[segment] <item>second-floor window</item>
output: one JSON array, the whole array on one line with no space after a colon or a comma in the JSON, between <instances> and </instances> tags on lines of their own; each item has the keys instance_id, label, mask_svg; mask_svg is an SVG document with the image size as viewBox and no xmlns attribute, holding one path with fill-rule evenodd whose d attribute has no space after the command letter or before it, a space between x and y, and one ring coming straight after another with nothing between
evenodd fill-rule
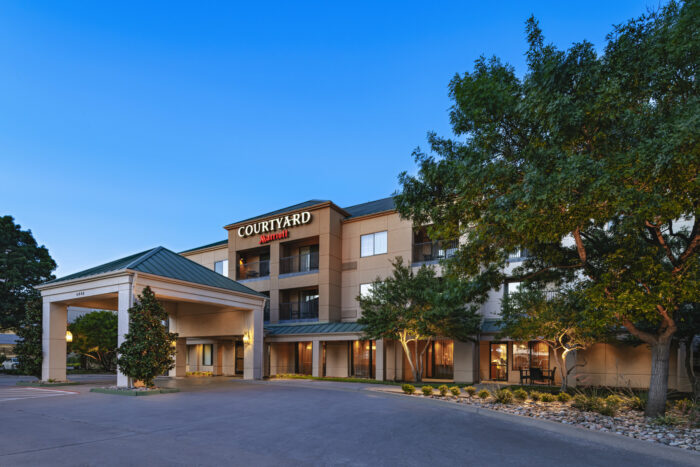
<instances>
[{"instance_id":1,"label":"second-floor window","mask_svg":"<svg viewBox=\"0 0 700 467\"><path fill-rule=\"evenodd\" d=\"M228 277L228 260L221 260L223 261L218 261L214 263L214 267L215 271L216 272L225 276L226 277Z\"/></svg>"},{"instance_id":2,"label":"second-floor window","mask_svg":"<svg viewBox=\"0 0 700 467\"><path fill-rule=\"evenodd\" d=\"M361 236L361 257L364 257L382 254L386 254L388 249L387 246L387 231L381 231L383 232L378 232Z\"/></svg>"}]
</instances>

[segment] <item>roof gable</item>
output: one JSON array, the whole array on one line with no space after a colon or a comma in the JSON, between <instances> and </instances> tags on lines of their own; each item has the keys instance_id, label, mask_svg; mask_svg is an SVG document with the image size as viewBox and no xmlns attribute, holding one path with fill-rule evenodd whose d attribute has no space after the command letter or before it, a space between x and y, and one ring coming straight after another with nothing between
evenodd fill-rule
<instances>
[{"instance_id":1,"label":"roof gable","mask_svg":"<svg viewBox=\"0 0 700 467\"><path fill-rule=\"evenodd\" d=\"M157 247L147 251L129 256L60 278L44 283L51 284L89 277L109 272L126 271L134 271L183 281L213 287L259 296L264 295L176 253L163 247Z\"/></svg>"}]
</instances>

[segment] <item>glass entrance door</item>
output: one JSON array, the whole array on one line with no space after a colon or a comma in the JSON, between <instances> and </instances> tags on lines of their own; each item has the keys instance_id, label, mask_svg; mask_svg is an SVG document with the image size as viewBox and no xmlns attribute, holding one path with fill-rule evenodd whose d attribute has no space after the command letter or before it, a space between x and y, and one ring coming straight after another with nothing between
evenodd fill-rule
<instances>
[{"instance_id":1,"label":"glass entrance door","mask_svg":"<svg viewBox=\"0 0 700 467\"><path fill-rule=\"evenodd\" d=\"M234 358L235 356L235 366L234 371L236 375L242 375L244 370L244 346L242 341L235 341Z\"/></svg>"},{"instance_id":2,"label":"glass entrance door","mask_svg":"<svg viewBox=\"0 0 700 467\"><path fill-rule=\"evenodd\" d=\"M489 358L490 364L490 379L494 381L507 381L508 377L508 364L507 343L490 343L490 354Z\"/></svg>"}]
</instances>

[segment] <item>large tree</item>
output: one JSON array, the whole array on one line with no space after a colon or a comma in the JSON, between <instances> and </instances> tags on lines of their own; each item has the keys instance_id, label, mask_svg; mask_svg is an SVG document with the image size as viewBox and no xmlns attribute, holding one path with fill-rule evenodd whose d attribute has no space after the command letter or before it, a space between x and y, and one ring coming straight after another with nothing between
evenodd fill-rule
<instances>
[{"instance_id":1,"label":"large tree","mask_svg":"<svg viewBox=\"0 0 700 467\"><path fill-rule=\"evenodd\" d=\"M43 318L42 301L39 299L34 299L27 302L25 313L16 330L19 341L14 348L19 361L19 371L23 374L34 376L40 379L42 375L43 349L42 344L42 324Z\"/></svg>"},{"instance_id":2,"label":"large tree","mask_svg":"<svg viewBox=\"0 0 700 467\"><path fill-rule=\"evenodd\" d=\"M118 316L112 311L93 311L77 318L68 328L74 337L69 345L70 351L78 353L87 359L91 359L105 371L113 373L116 369L116 365L118 338Z\"/></svg>"},{"instance_id":3,"label":"large tree","mask_svg":"<svg viewBox=\"0 0 700 467\"><path fill-rule=\"evenodd\" d=\"M466 242L454 258L451 271L472 281L495 288L508 279L582 289L589 316L610 326L622 326L651 347L652 359L647 415L654 416L664 412L667 391L670 344L677 327L676 314L680 304L700 301L699 262L700 144L697 133L700 110L697 73L700 54L700 1L671 4L614 28L600 54L586 40L563 51L546 43L535 19L527 20L527 73L521 77L497 58L477 60L473 71L453 77L449 91L454 102L450 115L456 139L445 139L432 134L428 138L434 155L415 151L419 175L400 174L403 192L396 200L400 213L419 223L432 222L431 234L436 238L466 237ZM531 257L514 270L506 269L509 252L521 247L529 249ZM654 323L652 331L639 329L638 322Z\"/></svg>"},{"instance_id":4,"label":"large tree","mask_svg":"<svg viewBox=\"0 0 700 467\"><path fill-rule=\"evenodd\" d=\"M52 271L56 268L56 264L44 246L38 246L30 230L21 230L21 226L14 223L13 216L1 216L0 221L0 330L16 328L23 318L29 302L39 297L38 292L32 287L53 278Z\"/></svg>"},{"instance_id":5,"label":"large tree","mask_svg":"<svg viewBox=\"0 0 700 467\"><path fill-rule=\"evenodd\" d=\"M421 381L423 373L423 356L431 340L438 337L452 338L464 341L472 340L478 331L481 318L477 311L477 306L467 306L463 287L457 286L450 281L437 277L434 268L423 265L415 273L410 265L404 265L401 256L392 261L393 273L389 278L374 280L368 294L357 296L363 316L357 321L365 326L364 333L367 339L389 339L399 341L410 364L415 382Z\"/></svg>"},{"instance_id":6,"label":"large tree","mask_svg":"<svg viewBox=\"0 0 700 467\"><path fill-rule=\"evenodd\" d=\"M163 374L174 367L175 346L172 345L179 334L168 332L165 322L168 317L162 305L156 298L150 287L146 287L137 298L136 302L129 310L129 329L124 341L118 349L119 354L118 363L120 371L134 381L141 381L146 387L152 387L155 377Z\"/></svg>"}]
</instances>

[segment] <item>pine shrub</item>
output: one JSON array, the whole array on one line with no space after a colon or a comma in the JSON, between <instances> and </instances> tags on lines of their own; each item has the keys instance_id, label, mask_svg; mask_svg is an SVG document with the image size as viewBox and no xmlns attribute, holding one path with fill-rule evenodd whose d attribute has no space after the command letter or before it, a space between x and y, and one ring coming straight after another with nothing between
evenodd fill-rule
<instances>
[{"instance_id":1,"label":"pine shrub","mask_svg":"<svg viewBox=\"0 0 700 467\"><path fill-rule=\"evenodd\" d=\"M428 385L424 386L423 385L421 389L424 396L431 396L433 393L434 388L432 386Z\"/></svg>"},{"instance_id":2,"label":"pine shrub","mask_svg":"<svg viewBox=\"0 0 700 467\"><path fill-rule=\"evenodd\" d=\"M413 385L409 384L403 384L401 387L402 391L406 394L410 395L414 394L416 389L415 388Z\"/></svg>"},{"instance_id":3,"label":"pine shrub","mask_svg":"<svg viewBox=\"0 0 700 467\"><path fill-rule=\"evenodd\" d=\"M444 385L441 385L437 388L441 396L444 397L446 396L449 390L448 386L443 384Z\"/></svg>"}]
</instances>

